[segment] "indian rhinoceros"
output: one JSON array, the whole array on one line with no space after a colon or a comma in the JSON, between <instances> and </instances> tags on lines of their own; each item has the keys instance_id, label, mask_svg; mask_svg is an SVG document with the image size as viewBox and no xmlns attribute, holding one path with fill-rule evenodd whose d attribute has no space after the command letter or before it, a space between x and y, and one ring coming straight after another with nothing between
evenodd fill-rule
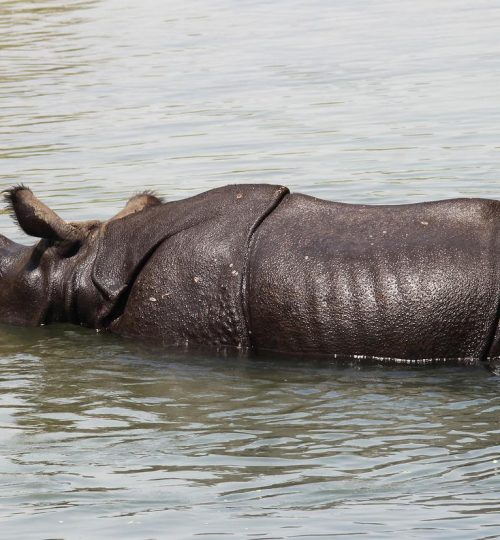
<instances>
[{"instance_id":1,"label":"indian rhinoceros","mask_svg":"<svg viewBox=\"0 0 500 540\"><path fill-rule=\"evenodd\" d=\"M337 203L290 192L286 187L269 185L228 185L182 200L165 203L148 191L130 199L123 211L107 222L66 222L36 198L30 190L22 185L6 191L6 198L21 228L28 234L42 239L30 248L0 237L0 322L21 325L39 325L65 321L145 341L185 347L232 348L259 353L268 351L311 357L373 359L378 361L420 363L438 362L497 365L500 349L499 311L500 303L500 201L480 199L458 199L414 204L374 206Z\"/></svg>"}]
</instances>

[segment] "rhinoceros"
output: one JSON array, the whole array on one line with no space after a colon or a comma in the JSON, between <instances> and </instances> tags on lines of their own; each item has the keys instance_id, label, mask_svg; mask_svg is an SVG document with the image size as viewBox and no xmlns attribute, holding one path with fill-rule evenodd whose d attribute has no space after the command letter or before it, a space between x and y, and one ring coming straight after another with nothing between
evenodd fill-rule
<instances>
[{"instance_id":1,"label":"rhinoceros","mask_svg":"<svg viewBox=\"0 0 500 540\"><path fill-rule=\"evenodd\" d=\"M152 343L178 347L243 350L255 353L270 352L314 358L364 359L384 362L475 364L497 369L500 352L500 201L482 199L459 199L400 205L356 205L328 201L291 192L284 186L255 184L223 186L179 201L165 202L149 191L130 198L124 209L108 221L66 222L39 200L28 187L18 186L4 192L10 208L24 232L41 240L29 248L0 236L0 323L35 326L56 322L69 322Z\"/></svg>"}]
</instances>

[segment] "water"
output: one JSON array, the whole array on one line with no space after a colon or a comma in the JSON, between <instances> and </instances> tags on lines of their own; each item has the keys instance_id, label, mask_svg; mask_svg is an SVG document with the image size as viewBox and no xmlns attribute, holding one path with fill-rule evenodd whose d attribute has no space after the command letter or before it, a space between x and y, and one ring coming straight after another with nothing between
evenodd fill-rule
<instances>
[{"instance_id":1,"label":"water","mask_svg":"<svg viewBox=\"0 0 500 540\"><path fill-rule=\"evenodd\" d=\"M407 2L358 0L173 2L156 0L4 1L0 5L0 186L24 182L67 219L105 218L118 211L128 195L146 186L173 200L229 182L280 182L297 191L348 202L406 202L458 196L499 197L500 143L500 5L492 0ZM2 538L337 538L411 538L488 539L500 537L500 380L479 369L351 367L276 359L219 358L159 351L75 327L61 326L36 329L0 328L0 529ZM31 243L5 215L0 215L0 230L18 242Z\"/></svg>"}]
</instances>

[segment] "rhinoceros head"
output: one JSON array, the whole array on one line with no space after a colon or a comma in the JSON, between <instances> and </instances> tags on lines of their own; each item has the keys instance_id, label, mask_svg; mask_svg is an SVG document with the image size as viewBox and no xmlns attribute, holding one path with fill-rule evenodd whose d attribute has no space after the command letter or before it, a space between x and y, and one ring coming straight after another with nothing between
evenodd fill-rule
<instances>
[{"instance_id":1,"label":"rhinoceros head","mask_svg":"<svg viewBox=\"0 0 500 540\"><path fill-rule=\"evenodd\" d=\"M97 249L98 238L108 222L102 221L67 222L34 196L29 188L18 186L4 192L5 199L14 217L24 232L40 239L34 246L25 246L14 242L0 234L0 323L34 326L54 321L67 321L95 326L94 316L99 307L99 295L92 283L91 270ZM160 199L148 191L130 198L124 209L108 221L120 220L129 215L162 203Z\"/></svg>"}]
</instances>

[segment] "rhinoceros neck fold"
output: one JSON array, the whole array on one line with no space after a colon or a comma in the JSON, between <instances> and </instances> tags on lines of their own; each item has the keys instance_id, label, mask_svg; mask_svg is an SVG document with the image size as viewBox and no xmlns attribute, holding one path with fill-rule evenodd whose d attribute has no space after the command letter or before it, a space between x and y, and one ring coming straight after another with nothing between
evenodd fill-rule
<instances>
[{"instance_id":1,"label":"rhinoceros neck fold","mask_svg":"<svg viewBox=\"0 0 500 540\"><path fill-rule=\"evenodd\" d=\"M257 228L278 205L288 192L285 187L262 185L242 185L219 188L185 200L165 204L109 224L102 237L92 277L108 307L102 322L119 334L176 345L199 345L213 347L235 347L246 350L250 344L246 314L246 273L249 245Z\"/></svg>"},{"instance_id":2,"label":"rhinoceros neck fold","mask_svg":"<svg viewBox=\"0 0 500 540\"><path fill-rule=\"evenodd\" d=\"M51 262L51 268L45 271L48 277L47 281L46 300L48 305L45 313L43 323L62 322L68 322L94 328L95 310L100 300L90 279L90 273L96 252L95 243L91 241L81 245L77 252L71 256L59 254L56 250L48 258Z\"/></svg>"},{"instance_id":3,"label":"rhinoceros neck fold","mask_svg":"<svg viewBox=\"0 0 500 540\"><path fill-rule=\"evenodd\" d=\"M106 299L101 308L97 310L97 315L95 325L98 329L111 327L123 314L131 291L137 279L146 265L163 243L167 241L178 233L176 232L161 237L137 260L135 264L131 266L130 271L125 282L120 286L111 288L110 291L104 289L99 281L93 281L102 296Z\"/></svg>"}]
</instances>

